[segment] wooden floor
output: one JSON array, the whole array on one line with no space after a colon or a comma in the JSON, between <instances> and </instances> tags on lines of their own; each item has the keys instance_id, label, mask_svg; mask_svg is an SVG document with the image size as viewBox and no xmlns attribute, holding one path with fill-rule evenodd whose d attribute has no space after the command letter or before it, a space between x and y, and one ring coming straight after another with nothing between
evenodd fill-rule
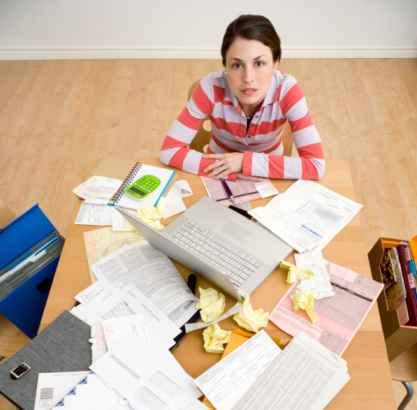
<instances>
[{"instance_id":1,"label":"wooden floor","mask_svg":"<svg viewBox=\"0 0 417 410\"><path fill-rule=\"evenodd\" d=\"M220 62L211 60L73 60L69 61L0 61L0 197L18 216L37 202L61 234L66 235L75 198L71 190L83 181L86 166L90 159L107 155L122 157L158 156L160 145L171 123L185 105L188 88L194 81L211 72L222 69ZM405 239L417 236L417 59L284 59L280 66L282 70L295 76L303 88L312 117L323 141L326 157L347 160L350 166L358 202L365 204L361 214L367 250L382 236ZM27 338L21 336L0 317L0 342L11 352L27 342ZM395 382L395 390L400 402L404 392L402 386ZM417 409L417 402L415 398L409 409ZM0 400L0 409L7 408Z\"/></svg>"}]
</instances>

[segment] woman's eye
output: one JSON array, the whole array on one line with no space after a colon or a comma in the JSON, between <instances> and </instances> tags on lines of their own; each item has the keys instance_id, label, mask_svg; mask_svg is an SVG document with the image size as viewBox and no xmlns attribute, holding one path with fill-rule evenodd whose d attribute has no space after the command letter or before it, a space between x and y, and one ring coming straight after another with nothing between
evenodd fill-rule
<instances>
[{"instance_id":1,"label":"woman's eye","mask_svg":"<svg viewBox=\"0 0 417 410\"><path fill-rule=\"evenodd\" d=\"M264 65L265 64L261 61L257 61L256 63L255 61L255 66L258 67L260 67Z\"/></svg>"},{"instance_id":2,"label":"woman's eye","mask_svg":"<svg viewBox=\"0 0 417 410\"><path fill-rule=\"evenodd\" d=\"M234 68L240 68L243 66L239 63L235 63L231 66Z\"/></svg>"}]
</instances>

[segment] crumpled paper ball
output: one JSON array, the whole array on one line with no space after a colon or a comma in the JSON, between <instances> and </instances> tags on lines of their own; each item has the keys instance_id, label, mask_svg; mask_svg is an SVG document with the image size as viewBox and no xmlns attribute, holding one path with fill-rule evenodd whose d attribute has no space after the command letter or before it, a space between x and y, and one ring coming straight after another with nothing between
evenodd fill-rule
<instances>
[{"instance_id":1,"label":"crumpled paper ball","mask_svg":"<svg viewBox=\"0 0 417 410\"><path fill-rule=\"evenodd\" d=\"M308 279L313 276L314 276L314 272L312 270L298 267L289 263L285 261L282 261L279 266L282 268L284 268L288 269L288 273L286 281L286 283L292 283L296 281L297 280L303 280Z\"/></svg>"},{"instance_id":2,"label":"crumpled paper ball","mask_svg":"<svg viewBox=\"0 0 417 410\"><path fill-rule=\"evenodd\" d=\"M246 295L243 302L239 302L242 306L242 310L235 314L233 318L240 326L247 330L254 332L258 332L262 328L266 327L268 323L268 319L269 313L265 312L261 309L254 311L250 303L249 299L249 295Z\"/></svg>"},{"instance_id":3,"label":"crumpled paper ball","mask_svg":"<svg viewBox=\"0 0 417 410\"><path fill-rule=\"evenodd\" d=\"M223 344L230 342L230 336L232 332L221 329L217 323L206 328L203 333L204 344L204 348L207 353L221 353L225 350Z\"/></svg>"},{"instance_id":4,"label":"crumpled paper ball","mask_svg":"<svg viewBox=\"0 0 417 410\"><path fill-rule=\"evenodd\" d=\"M310 319L312 323L316 323L318 320L313 310L314 295L313 291L299 291L297 290L290 296L293 301L293 310L296 311L301 310L305 310Z\"/></svg>"},{"instance_id":5,"label":"crumpled paper ball","mask_svg":"<svg viewBox=\"0 0 417 410\"><path fill-rule=\"evenodd\" d=\"M200 298L197 304L197 309L201 309L200 311L200 315L203 322L208 323L218 318L223 313L225 306L226 301L224 295L218 292L214 288L202 289L200 286L199 290L200 294Z\"/></svg>"}]
</instances>

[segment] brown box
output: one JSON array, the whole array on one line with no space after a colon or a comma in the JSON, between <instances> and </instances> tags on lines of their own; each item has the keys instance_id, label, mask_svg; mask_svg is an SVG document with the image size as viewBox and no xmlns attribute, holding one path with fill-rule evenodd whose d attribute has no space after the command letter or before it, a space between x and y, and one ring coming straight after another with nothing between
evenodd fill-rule
<instances>
[{"instance_id":1,"label":"brown box","mask_svg":"<svg viewBox=\"0 0 417 410\"><path fill-rule=\"evenodd\" d=\"M388 310L386 296L383 290L377 300L387 350L389 361L391 361L417 343L417 327L413 326L405 326L400 324L398 314L396 310ZM383 284L382 276L380 269L380 265L385 248L390 248L399 244L400 240L388 238L380 238L375 244L368 254L369 261L373 279ZM415 252L417 240L417 236L408 242L413 252Z\"/></svg>"}]
</instances>

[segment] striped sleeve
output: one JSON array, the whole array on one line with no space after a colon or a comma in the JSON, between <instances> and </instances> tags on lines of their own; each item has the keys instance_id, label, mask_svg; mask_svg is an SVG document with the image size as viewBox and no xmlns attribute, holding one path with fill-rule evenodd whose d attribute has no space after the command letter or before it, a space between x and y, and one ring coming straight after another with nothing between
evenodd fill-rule
<instances>
[{"instance_id":1,"label":"striped sleeve","mask_svg":"<svg viewBox=\"0 0 417 410\"><path fill-rule=\"evenodd\" d=\"M162 144L160 152L160 159L163 164L177 168L195 174L206 176L203 170L210 164L215 160L203 158L203 154L197 151L189 149L189 145L195 136L203 121L211 112L213 108L213 104L202 88L200 83L196 88L189 102L176 119L171 126Z\"/></svg>"}]
</instances>

